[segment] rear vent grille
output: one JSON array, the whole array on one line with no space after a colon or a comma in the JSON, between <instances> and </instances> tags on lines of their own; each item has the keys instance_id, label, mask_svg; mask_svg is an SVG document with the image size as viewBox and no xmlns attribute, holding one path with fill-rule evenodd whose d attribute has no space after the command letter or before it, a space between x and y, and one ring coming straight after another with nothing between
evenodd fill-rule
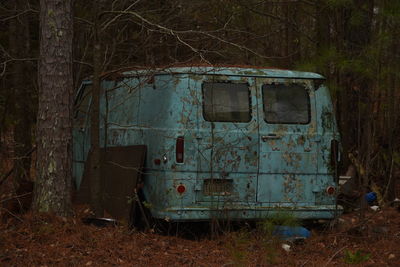
<instances>
[{"instance_id":1,"label":"rear vent grille","mask_svg":"<svg viewBox=\"0 0 400 267\"><path fill-rule=\"evenodd\" d=\"M233 180L231 179L206 179L204 180L203 193L205 195L228 195L232 194L233 190Z\"/></svg>"}]
</instances>

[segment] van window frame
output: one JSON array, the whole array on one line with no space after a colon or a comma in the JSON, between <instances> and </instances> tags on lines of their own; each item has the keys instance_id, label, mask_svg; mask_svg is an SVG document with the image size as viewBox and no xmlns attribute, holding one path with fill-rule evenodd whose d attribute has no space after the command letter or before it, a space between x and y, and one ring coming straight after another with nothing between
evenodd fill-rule
<instances>
[{"instance_id":1,"label":"van window frame","mask_svg":"<svg viewBox=\"0 0 400 267\"><path fill-rule=\"evenodd\" d=\"M230 80L226 80L222 81L220 80L217 80L213 81L204 81L202 84L202 115L204 120L210 122L215 122L236 123L247 123L251 122L253 118L252 113L252 105L251 88L249 83L247 82ZM205 98L205 90L204 85L207 83L211 83L216 84L220 83L225 84L241 84L246 86L247 88L249 103L248 101L249 106L248 108L249 120L245 121L236 121L216 120L208 120L206 116L206 112L205 105L206 107Z\"/></svg>"},{"instance_id":2,"label":"van window frame","mask_svg":"<svg viewBox=\"0 0 400 267\"><path fill-rule=\"evenodd\" d=\"M301 85L304 89L307 95L307 110L308 118L307 122L292 122L276 121L272 122L267 120L266 112L265 108L266 106L264 101L265 99L264 91L264 87L270 85L285 85L285 82L274 82L272 83L265 83L261 86L262 100L261 98L263 110L263 118L266 123L271 124L275 124L296 125L306 125L310 124L312 120L311 103L310 91L305 84L300 82L295 82L291 84L296 84Z\"/></svg>"}]
</instances>

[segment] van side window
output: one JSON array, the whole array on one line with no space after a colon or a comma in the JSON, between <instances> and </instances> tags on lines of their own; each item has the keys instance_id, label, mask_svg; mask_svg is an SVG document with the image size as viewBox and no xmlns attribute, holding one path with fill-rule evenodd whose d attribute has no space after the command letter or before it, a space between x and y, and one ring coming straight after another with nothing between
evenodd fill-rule
<instances>
[{"instance_id":1,"label":"van side window","mask_svg":"<svg viewBox=\"0 0 400 267\"><path fill-rule=\"evenodd\" d=\"M292 83L292 84L274 84L266 84L262 86L263 96L264 115L266 122L271 123L296 124L308 124L311 118L310 105L310 100L309 95L304 85Z\"/></svg>"},{"instance_id":2,"label":"van side window","mask_svg":"<svg viewBox=\"0 0 400 267\"><path fill-rule=\"evenodd\" d=\"M234 83L212 82L205 82L203 85L203 116L206 121L215 122L248 122L251 120L250 103L250 93L248 83Z\"/></svg>"},{"instance_id":3,"label":"van side window","mask_svg":"<svg viewBox=\"0 0 400 267\"><path fill-rule=\"evenodd\" d=\"M81 91L81 92L78 96L75 103L76 107L75 117L74 115L76 125L80 127L84 127L85 119L88 115L91 97L91 95L92 85L90 84L84 87Z\"/></svg>"}]
</instances>

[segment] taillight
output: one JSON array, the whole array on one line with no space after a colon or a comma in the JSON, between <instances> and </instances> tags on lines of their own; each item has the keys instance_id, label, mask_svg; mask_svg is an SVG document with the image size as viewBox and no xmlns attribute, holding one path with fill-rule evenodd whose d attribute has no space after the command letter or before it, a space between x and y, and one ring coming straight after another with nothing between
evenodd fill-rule
<instances>
[{"instance_id":1,"label":"taillight","mask_svg":"<svg viewBox=\"0 0 400 267\"><path fill-rule=\"evenodd\" d=\"M326 189L326 193L331 196L334 195L336 190L335 191L335 187L331 186L328 186Z\"/></svg>"},{"instance_id":2,"label":"taillight","mask_svg":"<svg viewBox=\"0 0 400 267\"><path fill-rule=\"evenodd\" d=\"M181 136L177 138L176 143L176 162L179 163L183 163L184 159L184 138L185 137Z\"/></svg>"},{"instance_id":3,"label":"taillight","mask_svg":"<svg viewBox=\"0 0 400 267\"><path fill-rule=\"evenodd\" d=\"M179 184L176 188L176 189L179 194L183 194L186 190L185 186L183 184Z\"/></svg>"}]
</instances>

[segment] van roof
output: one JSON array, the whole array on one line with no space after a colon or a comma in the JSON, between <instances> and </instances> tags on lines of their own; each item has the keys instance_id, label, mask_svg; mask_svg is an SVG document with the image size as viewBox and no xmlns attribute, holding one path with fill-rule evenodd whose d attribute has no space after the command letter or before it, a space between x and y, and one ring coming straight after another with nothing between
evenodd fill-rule
<instances>
[{"instance_id":1,"label":"van roof","mask_svg":"<svg viewBox=\"0 0 400 267\"><path fill-rule=\"evenodd\" d=\"M143 67L137 68L132 68L114 71L104 74L103 76L113 77L117 76L122 77L137 76L179 74L203 74L214 75L247 76L260 77L283 78L317 79L326 79L321 75L316 73L281 69L249 66L229 66L225 65L221 66L217 65L213 66L207 65L193 65L189 66L185 66L157 68L147 68Z\"/></svg>"}]
</instances>

